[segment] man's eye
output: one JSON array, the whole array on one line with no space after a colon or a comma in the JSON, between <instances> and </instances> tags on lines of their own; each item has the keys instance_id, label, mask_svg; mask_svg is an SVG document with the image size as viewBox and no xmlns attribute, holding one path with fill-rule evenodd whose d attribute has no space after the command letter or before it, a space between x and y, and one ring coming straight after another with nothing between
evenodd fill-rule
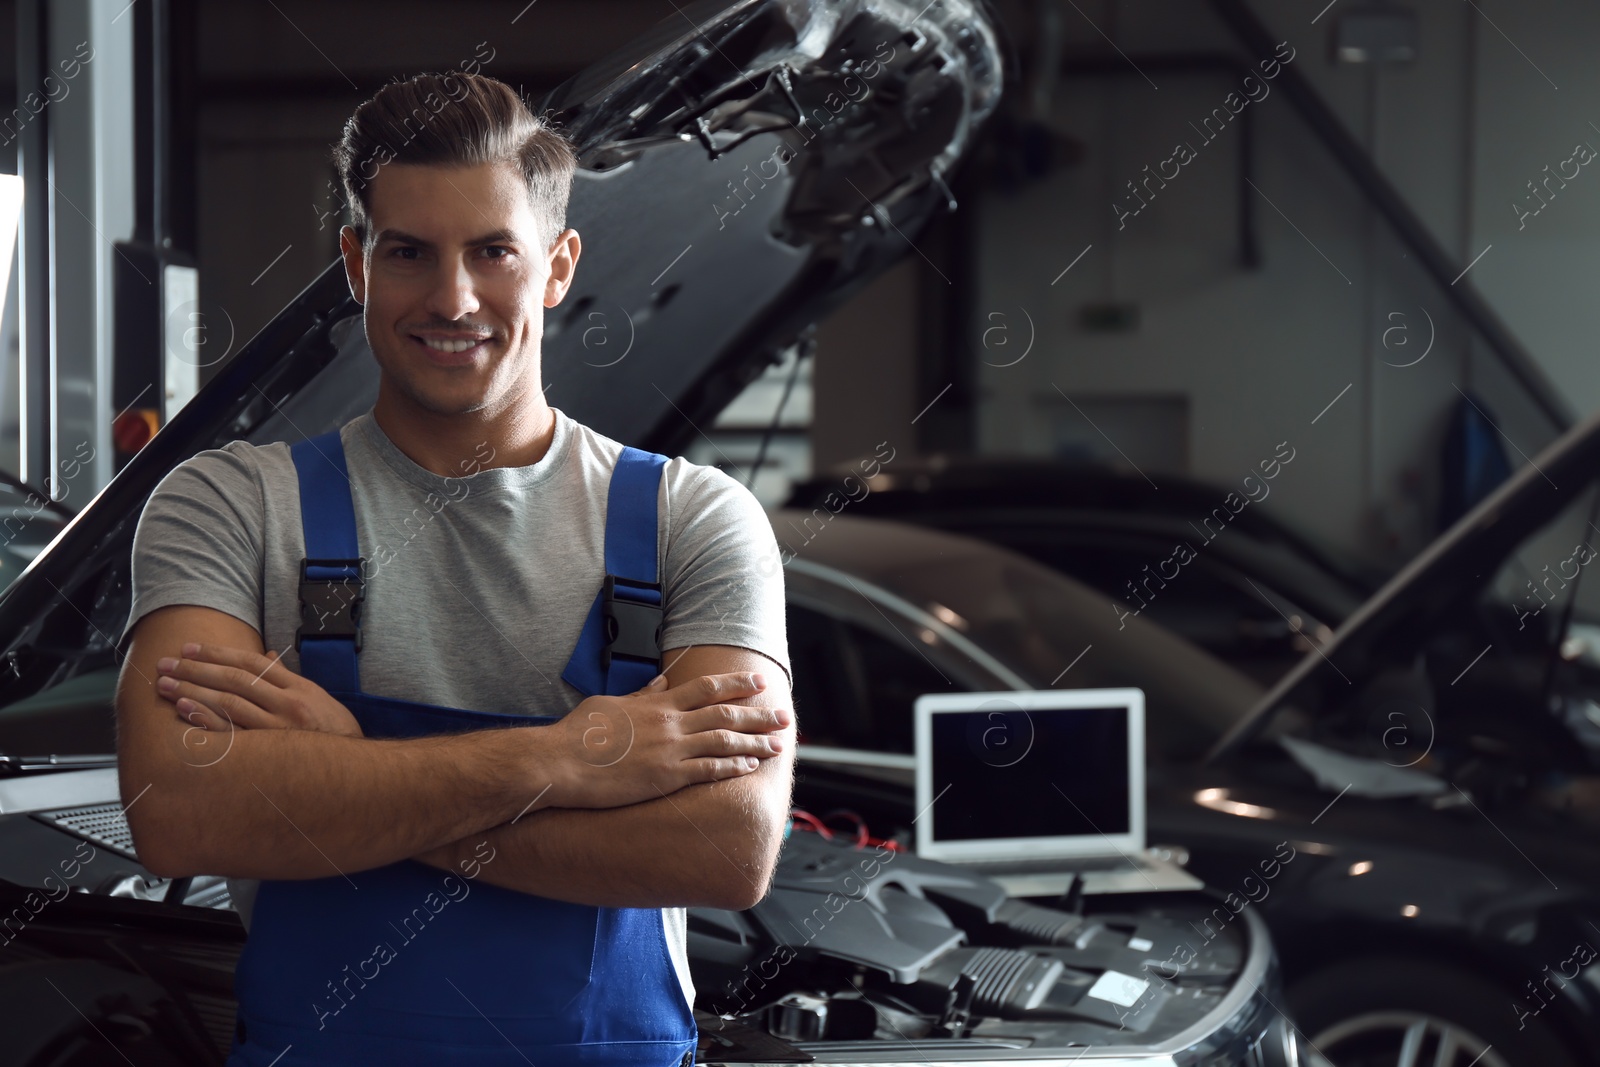
<instances>
[{"instance_id":1,"label":"man's eye","mask_svg":"<svg viewBox=\"0 0 1600 1067\"><path fill-rule=\"evenodd\" d=\"M501 259L509 257L512 253L512 250L504 246L488 246L484 248L485 255L492 259Z\"/></svg>"},{"instance_id":2,"label":"man's eye","mask_svg":"<svg viewBox=\"0 0 1600 1067\"><path fill-rule=\"evenodd\" d=\"M392 250L390 254L392 258L398 258L404 260L414 260L419 254L419 250L413 247L405 246L401 246Z\"/></svg>"}]
</instances>

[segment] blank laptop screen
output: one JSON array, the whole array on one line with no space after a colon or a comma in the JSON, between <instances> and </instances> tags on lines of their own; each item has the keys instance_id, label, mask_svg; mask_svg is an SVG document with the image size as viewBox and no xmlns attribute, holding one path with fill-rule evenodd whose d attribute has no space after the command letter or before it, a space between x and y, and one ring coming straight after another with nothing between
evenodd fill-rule
<instances>
[{"instance_id":1,"label":"blank laptop screen","mask_svg":"<svg viewBox=\"0 0 1600 1067\"><path fill-rule=\"evenodd\" d=\"M940 711L930 717L934 840L940 842L1128 834L1131 830L1129 767L1129 709L1125 707L1087 707L1008 711Z\"/></svg>"}]
</instances>

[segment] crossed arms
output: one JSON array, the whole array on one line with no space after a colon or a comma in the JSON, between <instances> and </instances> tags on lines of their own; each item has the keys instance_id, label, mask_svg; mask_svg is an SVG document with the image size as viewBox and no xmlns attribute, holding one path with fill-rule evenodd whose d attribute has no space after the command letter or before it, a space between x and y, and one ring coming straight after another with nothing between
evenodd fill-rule
<instances>
[{"instance_id":1,"label":"crossed arms","mask_svg":"<svg viewBox=\"0 0 1600 1067\"><path fill-rule=\"evenodd\" d=\"M299 879L346 874L411 858L449 870L493 854L475 877L520 892L599 906L746 908L763 896L771 877L791 796L795 737L791 699L782 669L759 653L731 646L700 646L664 654L666 685L628 697L592 698L556 724L400 740L370 739L317 728L197 728L201 715L181 719L173 699L156 688L160 659L179 658L180 695L200 696L229 687L251 696L288 677L308 699L324 692L277 664L252 685L250 677L267 664L258 632L229 614L200 606L178 605L152 611L136 624L116 694L121 794L143 865L158 875L220 874L240 878ZM599 711L630 740L626 756L597 759L583 736L591 721L584 709ZM213 668L181 655L186 642L258 657L256 669ZM759 691L743 683L743 672L760 672L767 684Z\"/></svg>"}]
</instances>

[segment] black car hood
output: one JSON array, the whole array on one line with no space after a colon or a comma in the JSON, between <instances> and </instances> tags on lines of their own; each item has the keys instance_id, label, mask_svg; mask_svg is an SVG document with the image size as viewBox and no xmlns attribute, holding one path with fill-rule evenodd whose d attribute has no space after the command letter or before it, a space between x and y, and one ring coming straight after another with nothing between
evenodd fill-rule
<instances>
[{"instance_id":1,"label":"black car hood","mask_svg":"<svg viewBox=\"0 0 1600 1067\"><path fill-rule=\"evenodd\" d=\"M928 217L951 206L946 178L1000 98L1002 74L996 25L980 0L946 0L933 6L907 0L712 0L681 6L652 32L568 81L541 102L576 145L580 162L567 217L585 244L574 284L561 306L546 312L543 366L549 402L605 435L651 450L674 454L788 343L905 253ZM378 377L339 264L334 263L263 329L117 475L0 597L0 706L110 661L129 606L128 559L138 514L160 478L192 455L234 440L291 442L334 428L372 406Z\"/></svg>"},{"instance_id":2,"label":"black car hood","mask_svg":"<svg viewBox=\"0 0 1600 1067\"><path fill-rule=\"evenodd\" d=\"M1595 471L1600 469L1600 413L1570 429L1425 548L1337 629L1329 641L1307 653L1208 754L1207 761L1216 761L1238 750L1263 729L1272 714L1288 705L1316 714L1372 664L1396 634L1426 628L1448 611L1465 589L1476 589L1491 579L1508 553L1592 485Z\"/></svg>"}]
</instances>

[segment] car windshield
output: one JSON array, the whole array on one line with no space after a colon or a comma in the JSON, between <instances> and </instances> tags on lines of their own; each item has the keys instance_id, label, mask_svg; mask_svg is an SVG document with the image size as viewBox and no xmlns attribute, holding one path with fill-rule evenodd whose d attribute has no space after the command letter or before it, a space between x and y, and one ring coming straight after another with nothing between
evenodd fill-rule
<instances>
[{"instance_id":1,"label":"car windshield","mask_svg":"<svg viewBox=\"0 0 1600 1067\"><path fill-rule=\"evenodd\" d=\"M1145 690L1152 757L1178 761L1199 755L1242 718L1264 693L1256 682L1163 627L1118 610L1110 599L1059 573L1013 553L967 539L938 535L894 524L840 517L828 537L827 565L878 585L970 641L1034 689L1134 686ZM909 661L921 651L907 648L907 636L890 632L874 612L859 612L863 625L881 630ZM960 678L963 655L950 649L952 688L966 688ZM927 646L939 644L931 631L922 637Z\"/></svg>"}]
</instances>

